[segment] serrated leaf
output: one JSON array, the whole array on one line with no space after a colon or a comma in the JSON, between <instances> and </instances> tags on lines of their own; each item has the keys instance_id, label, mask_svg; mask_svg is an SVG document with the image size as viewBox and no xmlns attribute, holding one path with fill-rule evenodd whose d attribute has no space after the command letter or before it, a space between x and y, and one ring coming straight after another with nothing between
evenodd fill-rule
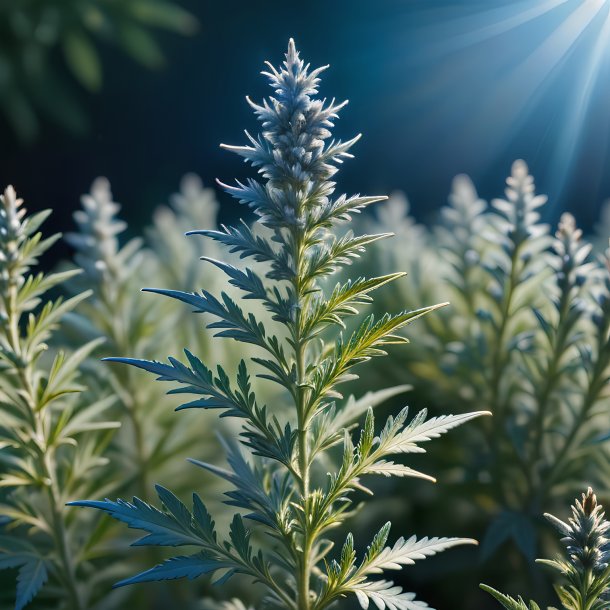
<instances>
[{"instance_id":1,"label":"serrated leaf","mask_svg":"<svg viewBox=\"0 0 610 610\"><path fill-rule=\"evenodd\" d=\"M480 587L495 598L506 610L540 610L535 602L530 602L530 607L528 607L520 596L517 600L509 596L505 595L486 585L481 584Z\"/></svg>"},{"instance_id":2,"label":"serrated leaf","mask_svg":"<svg viewBox=\"0 0 610 610\"><path fill-rule=\"evenodd\" d=\"M467 544L477 544L477 540L460 538L431 538L425 537L418 540L414 535L407 539L400 537L392 547L386 547L375 556L368 557L363 566L365 573L381 573L387 569L399 570L404 566L414 564L416 560L421 560L455 546Z\"/></svg>"},{"instance_id":3,"label":"serrated leaf","mask_svg":"<svg viewBox=\"0 0 610 610\"><path fill-rule=\"evenodd\" d=\"M152 545L171 546L193 545L198 546L205 546L205 542L191 524L190 513L176 497L163 487L157 486L158 493L163 502L167 502L170 513L163 512L134 496L132 503L119 499L115 502L108 499L104 501L80 501L70 502L69 506L76 506L93 508L107 512L112 517L129 525L129 527L146 531L147 535L133 543L134 546L148 546Z\"/></svg>"},{"instance_id":4,"label":"serrated leaf","mask_svg":"<svg viewBox=\"0 0 610 610\"><path fill-rule=\"evenodd\" d=\"M27 562L23 564L19 570L17 578L17 584L15 610L21 610L31 601L46 582L48 578L48 572L44 560L37 558L30 558Z\"/></svg>"},{"instance_id":5,"label":"serrated leaf","mask_svg":"<svg viewBox=\"0 0 610 610\"><path fill-rule=\"evenodd\" d=\"M435 482L435 478L431 476L404 465L384 460L380 460L366 467L362 474L373 474L386 476L409 477L420 478Z\"/></svg>"},{"instance_id":6,"label":"serrated leaf","mask_svg":"<svg viewBox=\"0 0 610 610\"><path fill-rule=\"evenodd\" d=\"M188 556L180 556L171 558L156 566L137 575L119 582L114 585L115 588L138 583L156 581L171 580L181 578L186 578L192 580L202 575L210 573L219 570L236 568L232 562L222 561L207 557L204 551L196 554Z\"/></svg>"},{"instance_id":7,"label":"serrated leaf","mask_svg":"<svg viewBox=\"0 0 610 610\"><path fill-rule=\"evenodd\" d=\"M379 610L422 610L430 608L425 602L415 600L415 594L403 592L402 588L396 585L392 582L382 580L380 581L366 581L351 588L351 592L355 593L360 604L364 610L368 610L371 600Z\"/></svg>"},{"instance_id":8,"label":"serrated leaf","mask_svg":"<svg viewBox=\"0 0 610 610\"><path fill-rule=\"evenodd\" d=\"M385 454L423 452L418 443L426 442L438 437L452 429L478 417L492 414L485 411L454 415L443 415L425 420L426 411L422 411L404 429L385 444L383 445Z\"/></svg>"}]
</instances>

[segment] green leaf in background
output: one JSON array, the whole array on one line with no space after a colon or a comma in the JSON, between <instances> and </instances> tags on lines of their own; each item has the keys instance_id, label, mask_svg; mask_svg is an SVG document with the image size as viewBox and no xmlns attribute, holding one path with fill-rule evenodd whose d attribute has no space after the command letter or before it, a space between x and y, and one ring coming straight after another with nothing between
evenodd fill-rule
<instances>
[{"instance_id":1,"label":"green leaf in background","mask_svg":"<svg viewBox=\"0 0 610 610\"><path fill-rule=\"evenodd\" d=\"M479 511L451 513L466 531L485 531L477 571L486 571L485 579L497 578L498 569L503 575L498 588L515 587L514 570L499 568L522 564L530 580L520 580L522 594L549 602L544 572L531 564L535 553L551 554L551 543L539 516L565 505L584 481L593 483L605 497L609 494L610 340L610 252L606 251L610 221L605 215L596 241L585 238L574 217L564 212L555 229L540 222L545 197L537 194L534 180L523 161L514 162L504 198L488 205L480 199L471 181L463 175L455 179L448 206L441 210L438 221L429 227L414 223L403 200L395 197L379 206L377 223L370 215L361 219L367 234L395 230L399 238L391 248L380 241L357 271L362 275L393 272L396 261L403 261L412 283L393 283L393 293L381 292L376 304L378 315L394 302L451 301L451 306L423 319L424 325L414 328L420 350L395 352L393 371L385 364L376 370L378 380L412 383L415 397L436 413L453 404L456 413L487 407L494 415L480 427L467 428L468 441L457 445L448 438L439 454L445 463L468 462L468 467L455 469L454 497L438 496L445 505L475 497ZM423 523L434 522L437 513ZM397 495L406 492L396 486Z\"/></svg>"},{"instance_id":2,"label":"green leaf in background","mask_svg":"<svg viewBox=\"0 0 610 610\"><path fill-rule=\"evenodd\" d=\"M8 186L0 198L0 364L0 514L10 519L5 535L0 536L0 569L18 568L15 609L20 610L33 599L49 578L52 582L44 591L45 597L55 598L56 606L77 610L89 610L92 585L85 590L80 583L87 568L79 549L87 543L87 532L95 531L95 523L66 515L65 503L87 489L112 488L113 482L99 480L100 468L108 463L102 454L119 423L107 418L107 410L115 402L114 398L92 404L78 378L81 365L101 341L84 342L74 351L58 350L53 343L63 317L89 296L91 292L82 292L67 299L51 299L49 292L73 277L78 271L49 274L31 269L60 235L43 238L37 229L49 213L44 212L29 216L13 188Z\"/></svg>"},{"instance_id":3,"label":"green leaf in background","mask_svg":"<svg viewBox=\"0 0 610 610\"><path fill-rule=\"evenodd\" d=\"M486 561L490 559L503 543L512 538L517 546L528 560L532 561L535 555L537 534L530 518L522 513L506 510L500 513L491 523L481 544L481 560Z\"/></svg>"},{"instance_id":4,"label":"green leaf in background","mask_svg":"<svg viewBox=\"0 0 610 610\"><path fill-rule=\"evenodd\" d=\"M132 14L141 23L150 26L162 28L186 35L192 35L198 30L198 22L189 12L176 5L169 2L149 0L137 0L132 2L130 6Z\"/></svg>"},{"instance_id":5,"label":"green leaf in background","mask_svg":"<svg viewBox=\"0 0 610 610\"><path fill-rule=\"evenodd\" d=\"M17 596L15 610L20 610L29 603L48 579L48 574L45 563L41 558L31 558L23 564L19 570L17 581Z\"/></svg>"},{"instance_id":6,"label":"green leaf in background","mask_svg":"<svg viewBox=\"0 0 610 610\"><path fill-rule=\"evenodd\" d=\"M166 61L163 53L160 47L152 35L144 28L131 23L124 23L119 30L119 36L122 49L136 61L149 69L157 69L163 67Z\"/></svg>"},{"instance_id":7,"label":"green leaf in background","mask_svg":"<svg viewBox=\"0 0 610 610\"><path fill-rule=\"evenodd\" d=\"M67 63L73 73L82 85L91 91L97 91L101 88L102 82L102 70L99 56L94 46L88 37L80 32L74 31L67 34L63 42L63 51Z\"/></svg>"},{"instance_id":8,"label":"green leaf in background","mask_svg":"<svg viewBox=\"0 0 610 610\"><path fill-rule=\"evenodd\" d=\"M73 110L76 104L70 91L70 81L64 82L64 76L70 76L89 92L98 92L102 86L102 63L97 46L100 43L117 46L143 66L153 69L165 66L165 58L152 32L155 28L191 36L197 31L198 23L195 17L169 0L123 0L119 2L104 0L8 0L0 3L0 112L4 115L20 141L29 142L36 138L40 128L40 116L48 118L75 133L81 133L87 128L82 109ZM65 62L65 70L52 60L56 48L61 49ZM47 84L52 81L56 93L50 93ZM62 103L69 98L70 104Z\"/></svg>"}]
</instances>

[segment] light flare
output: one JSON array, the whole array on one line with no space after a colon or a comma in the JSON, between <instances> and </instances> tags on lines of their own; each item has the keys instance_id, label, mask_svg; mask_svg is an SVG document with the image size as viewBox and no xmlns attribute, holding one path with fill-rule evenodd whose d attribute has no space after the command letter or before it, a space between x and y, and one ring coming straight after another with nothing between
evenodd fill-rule
<instances>
[{"instance_id":1,"label":"light flare","mask_svg":"<svg viewBox=\"0 0 610 610\"><path fill-rule=\"evenodd\" d=\"M522 0L484 4L471 0L460 5L436 10L428 15L428 25L412 32L411 43L418 48L417 61L405 59L409 70L418 70L421 78L395 99L396 108L412 105L426 110L418 119L417 127L429 135L430 146L442 146L446 154L459 159L472 169L482 170L510 153L519 156L527 152L517 149L516 142L529 139L530 161L535 162L536 148L549 184L552 198L557 200L585 153L590 157L605 157L598 163L603 166L609 143L610 101L610 0ZM425 65L435 66L427 72L421 68ZM588 147L584 151L585 136Z\"/></svg>"}]
</instances>

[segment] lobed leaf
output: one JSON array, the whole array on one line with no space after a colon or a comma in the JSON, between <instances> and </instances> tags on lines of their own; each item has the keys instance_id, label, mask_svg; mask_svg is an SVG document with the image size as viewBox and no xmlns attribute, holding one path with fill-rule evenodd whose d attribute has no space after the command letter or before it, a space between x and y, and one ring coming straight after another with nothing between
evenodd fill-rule
<instances>
[{"instance_id":1,"label":"lobed leaf","mask_svg":"<svg viewBox=\"0 0 610 610\"><path fill-rule=\"evenodd\" d=\"M371 600L379 610L422 610L430 608L425 602L415 600L415 594L403 592L402 588L391 582L383 580L379 581L366 581L354 586L349 591L355 593L359 603L364 610L368 610Z\"/></svg>"},{"instance_id":2,"label":"lobed leaf","mask_svg":"<svg viewBox=\"0 0 610 610\"><path fill-rule=\"evenodd\" d=\"M236 567L235 563L230 561L225 561L208 557L204 551L192 555L173 557L150 569L140 573L130 578L122 580L114 585L115 588L139 583L146 582L169 580L184 578L192 580L202 575L211 573L220 570L230 570L235 571Z\"/></svg>"},{"instance_id":3,"label":"lobed leaf","mask_svg":"<svg viewBox=\"0 0 610 610\"><path fill-rule=\"evenodd\" d=\"M207 546L209 538L214 534L208 528L213 527L213 523L206 517L203 523L195 522L190 512L173 494L157 484L156 489L159 497L169 512L162 511L135 497L132 503L119 499L115 502L108 499L104 501L80 501L70 502L68 506L78 506L98 509L106 512L114 518L125 523L131 528L144 530L149 533L132 544L136 546L149 546L153 545L168 546L180 546L184 545ZM206 514L201 512L201 503L199 503L199 515Z\"/></svg>"}]
</instances>

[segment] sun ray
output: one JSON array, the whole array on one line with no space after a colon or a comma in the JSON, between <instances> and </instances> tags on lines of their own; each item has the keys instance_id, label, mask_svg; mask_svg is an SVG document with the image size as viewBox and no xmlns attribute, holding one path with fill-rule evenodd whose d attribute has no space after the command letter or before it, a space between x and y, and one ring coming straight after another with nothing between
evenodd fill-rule
<instances>
[{"instance_id":1,"label":"sun ray","mask_svg":"<svg viewBox=\"0 0 610 610\"><path fill-rule=\"evenodd\" d=\"M497 7L463 18L450 21L445 27L451 32L458 32L449 35L435 46L436 52L444 54L453 52L482 43L494 38L510 32L541 17L570 2L570 0L546 0L532 6L531 0L519 3L524 9L515 13L515 5Z\"/></svg>"},{"instance_id":2,"label":"sun ray","mask_svg":"<svg viewBox=\"0 0 610 610\"><path fill-rule=\"evenodd\" d=\"M561 145L556 148L556 152L551 160L551 165L554 169L554 176L557 181L557 189L561 189L569 172L569 168L573 161L581 144L583 130L600 81L601 76L608 77L608 67L610 44L610 7L607 1L604 1L606 15L596 39L588 61L582 68L573 87L573 101L570 105L560 139Z\"/></svg>"},{"instance_id":3,"label":"sun ray","mask_svg":"<svg viewBox=\"0 0 610 610\"><path fill-rule=\"evenodd\" d=\"M603 96L610 95L610 0L519 0L515 2L500 0L482 8L479 2L468 0L458 6L420 10L427 25L410 31L408 42L393 41L405 48L402 67L410 85L396 95L388 109L394 113L417 108L417 122L413 128L425 143L420 154L431 154L441 146L447 159L459 159L463 171L484 172L498 161L507 162L507 154L527 156L533 163L538 158L542 166L539 173L548 177L550 194L559 198L583 155L584 134L590 144L593 115L600 126L607 122L599 113L610 116L610 106L603 104ZM605 154L604 136L610 143L610 135L595 133L599 154Z\"/></svg>"},{"instance_id":4,"label":"sun ray","mask_svg":"<svg viewBox=\"0 0 610 610\"><path fill-rule=\"evenodd\" d=\"M533 53L529 54L505 75L494 88L492 93L479 101L479 111L472 116L467 128L471 130L485 130L501 111L503 119L503 134L497 134L500 143L504 142L517 125L527 120L527 113L557 76L562 64L575 45L582 41L582 36L586 29L591 26L596 16L605 4L605 0L591 0L583 3L546 38L542 42Z\"/></svg>"}]
</instances>

